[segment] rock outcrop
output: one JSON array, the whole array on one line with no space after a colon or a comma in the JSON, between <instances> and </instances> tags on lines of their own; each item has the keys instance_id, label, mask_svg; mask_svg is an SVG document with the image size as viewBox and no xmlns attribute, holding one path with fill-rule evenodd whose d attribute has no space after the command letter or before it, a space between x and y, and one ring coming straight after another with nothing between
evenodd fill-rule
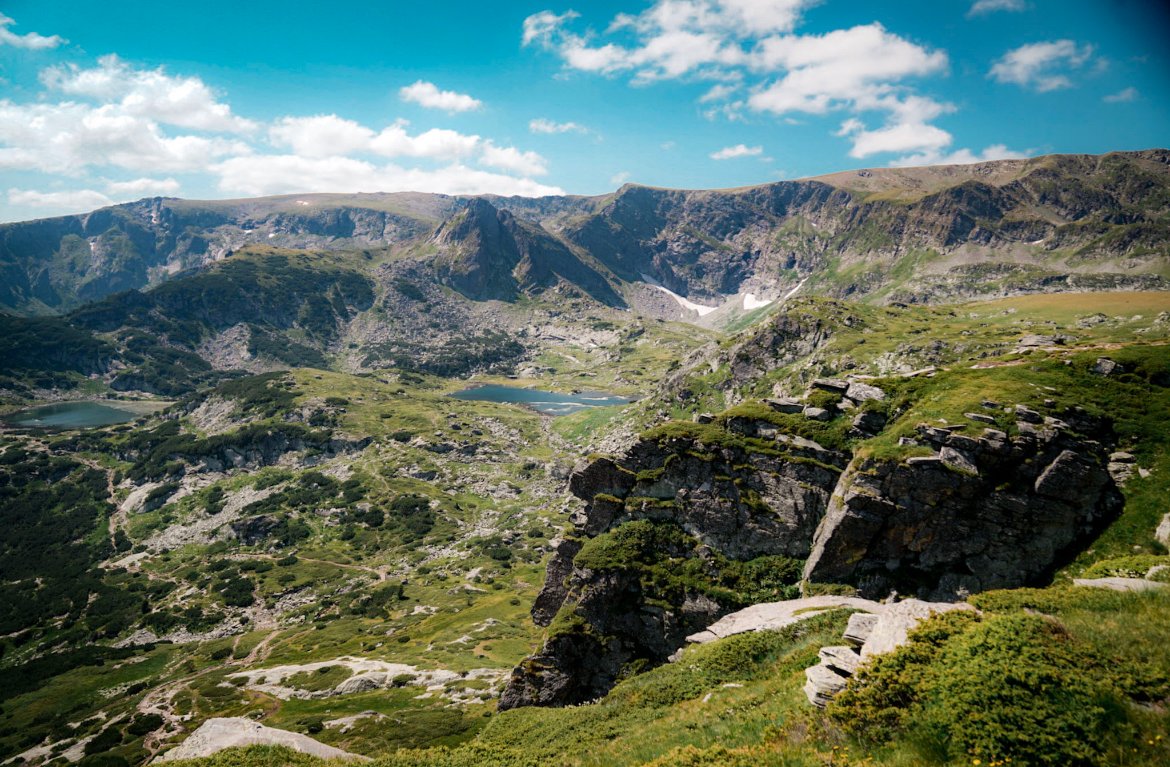
<instances>
[{"instance_id":1,"label":"rock outcrop","mask_svg":"<svg viewBox=\"0 0 1170 767\"><path fill-rule=\"evenodd\" d=\"M1059 420L1019 407L1016 436L988 428L977 439L945 429L923 425L918 428L920 443L938 452L901 461L857 457L840 480L805 567L808 581L853 584L863 596L886 596L891 590L928 599L953 600L967 593L1039 583L1118 514L1123 501L1107 469L1109 453L1100 440L1108 439L1105 426L1074 411Z\"/></svg>"},{"instance_id":2,"label":"rock outcrop","mask_svg":"<svg viewBox=\"0 0 1170 767\"><path fill-rule=\"evenodd\" d=\"M599 458L579 468L570 479L571 492L589 502L583 516L575 520L580 534L589 539L640 521L666 525L676 533L654 543L653 556L673 561L702 560L708 577L718 581L720 561L748 561L766 557L804 558L838 476L848 457L807 440L780 433L772 423L743 418L728 421L726 430L710 424L642 439L620 459ZM539 625L554 623L543 649L517 667L500 701L501 710L524 705L566 705L603 696L629 665L663 663L686 639L739 605L717 592L706 593L682 587L662 590L634 566L585 567L580 561L581 542L568 539L558 545L532 615Z\"/></svg>"},{"instance_id":3,"label":"rock outcrop","mask_svg":"<svg viewBox=\"0 0 1170 767\"><path fill-rule=\"evenodd\" d=\"M302 734L269 727L243 717L208 719L181 744L155 759L155 763L192 759L206 757L228 748L261 745L283 746L297 752L324 759L348 759L368 761L368 757L357 755L320 742Z\"/></svg>"},{"instance_id":4,"label":"rock outcrop","mask_svg":"<svg viewBox=\"0 0 1170 767\"><path fill-rule=\"evenodd\" d=\"M891 652L907 642L910 632L924 620L935 614L958 610L975 610L971 605L964 603L935 603L910 599L888 604L871 603L867 612L853 614L843 635L850 645L822 647L818 653L818 664L805 669L806 681L804 692L811 703L822 708L848 684L849 679L871 658Z\"/></svg>"}]
</instances>

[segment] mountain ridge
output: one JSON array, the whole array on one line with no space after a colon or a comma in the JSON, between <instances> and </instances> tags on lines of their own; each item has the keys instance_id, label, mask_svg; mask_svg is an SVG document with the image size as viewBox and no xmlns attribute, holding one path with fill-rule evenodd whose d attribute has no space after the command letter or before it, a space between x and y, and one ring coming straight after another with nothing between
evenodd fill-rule
<instances>
[{"instance_id":1,"label":"mountain ridge","mask_svg":"<svg viewBox=\"0 0 1170 767\"><path fill-rule=\"evenodd\" d=\"M1003 295L1036 280L1084 276L1078 288L1162 288L1170 219L1170 151L1156 149L1100 155L1058 155L957 166L857 170L728 190L672 190L629 184L607 195L528 198L491 196L461 197L415 193L305 194L243 200L206 201L148 198L83 214L0 225L0 308L21 314L58 314L121 290L151 288L191 269L201 269L250 244L346 252L374 249L427 266L435 234L468 209L484 203L515 218L517 226L540 242L549 262L529 274L528 293L559 283L581 288L605 304L616 305L615 294L640 309L697 321L681 304L665 314L638 298L646 275L682 297L721 304L747 293L774 300L807 278L809 291L842 296L859 295L886 302ZM515 295L472 287L472 299ZM488 260L513 257L500 251L479 254Z\"/></svg>"}]
</instances>

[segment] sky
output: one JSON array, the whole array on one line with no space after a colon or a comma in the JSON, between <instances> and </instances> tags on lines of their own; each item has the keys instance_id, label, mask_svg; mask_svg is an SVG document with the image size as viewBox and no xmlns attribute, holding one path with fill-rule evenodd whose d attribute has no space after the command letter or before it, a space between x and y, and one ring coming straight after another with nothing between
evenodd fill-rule
<instances>
[{"instance_id":1,"label":"sky","mask_svg":"<svg viewBox=\"0 0 1170 767\"><path fill-rule=\"evenodd\" d=\"M61 215L152 196L218 199L304 192L420 191L453 194L603 194L627 182L675 188L724 188L806 177L852 168L972 162L1055 153L1094 153L1170 146L1170 12L1161 0L541 0L344 3L203 0L199 3L3 0L0 4L0 221Z\"/></svg>"}]
</instances>

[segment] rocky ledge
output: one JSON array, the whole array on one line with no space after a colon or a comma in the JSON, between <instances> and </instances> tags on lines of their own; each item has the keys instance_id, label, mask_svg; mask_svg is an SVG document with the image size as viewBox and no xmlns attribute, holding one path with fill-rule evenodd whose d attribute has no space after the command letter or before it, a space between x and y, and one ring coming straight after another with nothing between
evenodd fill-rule
<instances>
[{"instance_id":1,"label":"rocky ledge","mask_svg":"<svg viewBox=\"0 0 1170 767\"><path fill-rule=\"evenodd\" d=\"M1043 417L1028 408L1017 408L1016 435L988 428L977 438L923 424L918 427L918 443L932 452L902 461L857 457L842 476L817 534L803 574L811 582L851 584L865 597L884 597L892 591L928 599L952 601L982 590L1041 584L1117 516L1124 502L1108 469L1110 452L1102 442L1109 439L1107 425L1073 410L1062 419Z\"/></svg>"}]
</instances>

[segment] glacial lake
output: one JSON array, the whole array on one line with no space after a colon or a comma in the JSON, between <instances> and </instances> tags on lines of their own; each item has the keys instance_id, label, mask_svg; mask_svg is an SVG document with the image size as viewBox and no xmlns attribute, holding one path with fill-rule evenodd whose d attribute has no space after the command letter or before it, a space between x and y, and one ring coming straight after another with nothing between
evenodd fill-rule
<instances>
[{"instance_id":1,"label":"glacial lake","mask_svg":"<svg viewBox=\"0 0 1170 767\"><path fill-rule=\"evenodd\" d=\"M96 402L84 401L51 404L10 413L0 417L8 425L24 428L66 429L99 427L127 422L136 418L143 413Z\"/></svg>"},{"instance_id":2,"label":"glacial lake","mask_svg":"<svg viewBox=\"0 0 1170 767\"><path fill-rule=\"evenodd\" d=\"M565 394L532 389L495 385L484 385L463 390L449 395L457 399L522 404L544 414L554 416L563 416L591 408L628 404L631 400L627 398L600 392L580 392L576 394Z\"/></svg>"}]
</instances>

